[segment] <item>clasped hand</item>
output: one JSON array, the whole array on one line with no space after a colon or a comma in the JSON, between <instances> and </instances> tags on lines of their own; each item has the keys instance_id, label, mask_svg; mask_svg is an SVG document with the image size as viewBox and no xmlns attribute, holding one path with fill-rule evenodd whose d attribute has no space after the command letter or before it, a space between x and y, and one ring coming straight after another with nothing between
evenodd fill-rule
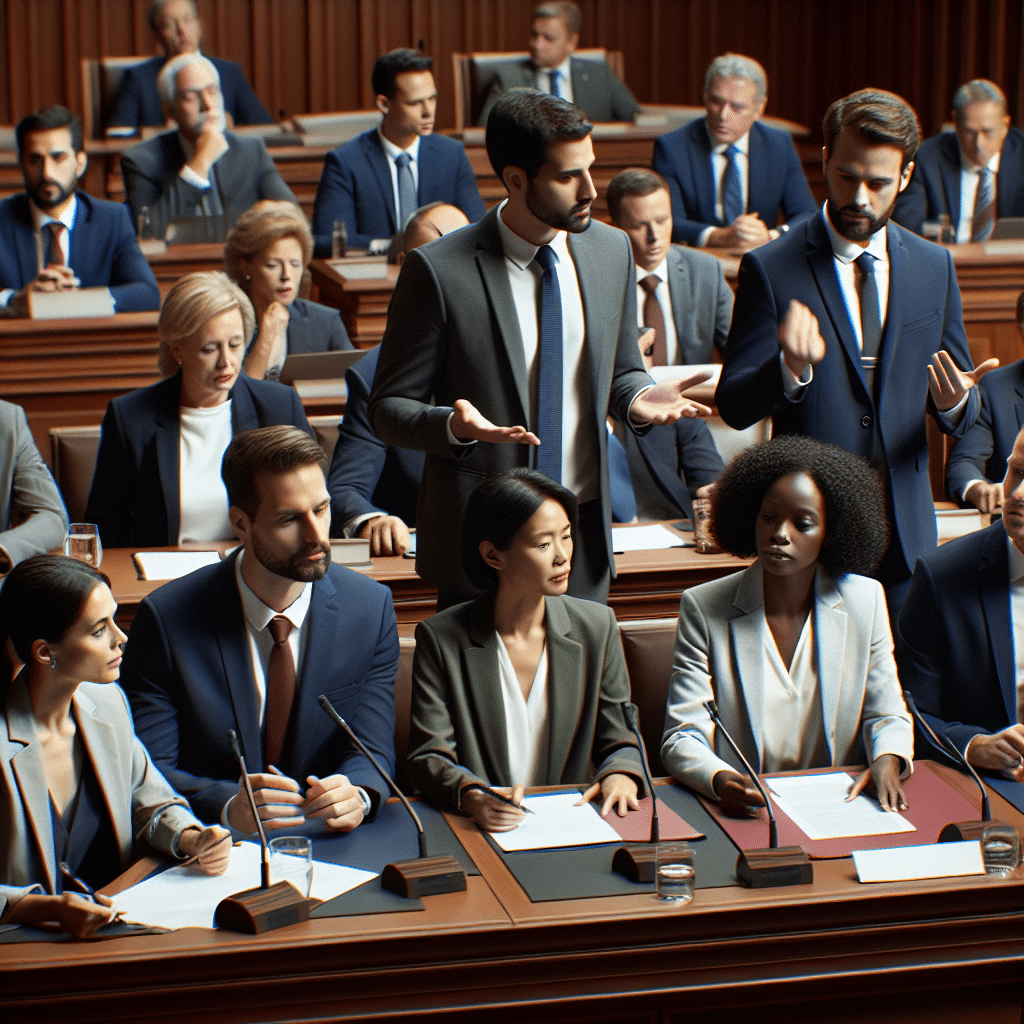
<instances>
[{"instance_id":1,"label":"clasped hand","mask_svg":"<svg viewBox=\"0 0 1024 1024\"><path fill-rule=\"evenodd\" d=\"M322 818L329 829L344 832L352 830L362 822L364 815L364 804L358 789L344 775L338 774L322 779L312 775L306 777L307 787L304 795L298 782L273 769L266 773L250 773L248 777L260 818L266 831L292 828L303 823L307 817ZM228 806L228 820L232 827L248 834L254 834L257 830L242 781L239 790Z\"/></svg>"}]
</instances>

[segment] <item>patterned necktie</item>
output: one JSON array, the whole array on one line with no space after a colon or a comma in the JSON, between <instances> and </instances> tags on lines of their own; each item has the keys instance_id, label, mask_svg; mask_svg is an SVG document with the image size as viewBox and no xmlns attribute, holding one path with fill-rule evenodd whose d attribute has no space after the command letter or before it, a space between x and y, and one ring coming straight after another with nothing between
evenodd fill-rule
<instances>
[{"instance_id":1,"label":"patterned necktie","mask_svg":"<svg viewBox=\"0 0 1024 1024\"><path fill-rule=\"evenodd\" d=\"M864 251L855 261L861 272L860 311L862 334L862 343L861 356L865 379L870 393L874 393L873 382L881 336L879 297L874 265L875 257Z\"/></svg>"},{"instance_id":2,"label":"patterned necktie","mask_svg":"<svg viewBox=\"0 0 1024 1024\"><path fill-rule=\"evenodd\" d=\"M535 259L542 269L540 300L540 370L538 390L537 430L541 443L537 452L536 469L558 483L562 480L563 333L560 292L556 270L557 256L549 245L543 245L537 251Z\"/></svg>"},{"instance_id":3,"label":"patterned necktie","mask_svg":"<svg viewBox=\"0 0 1024 1024\"><path fill-rule=\"evenodd\" d=\"M550 81L550 91L552 95L560 98L564 98L561 91L560 82L561 74L558 69L553 69L548 72Z\"/></svg>"},{"instance_id":4,"label":"patterned necktie","mask_svg":"<svg viewBox=\"0 0 1024 1024\"><path fill-rule=\"evenodd\" d=\"M52 221L44 225L50 235L47 248L46 265L65 265L66 262L61 244L61 237L66 228L62 222Z\"/></svg>"},{"instance_id":5,"label":"patterned necktie","mask_svg":"<svg viewBox=\"0 0 1024 1024\"><path fill-rule=\"evenodd\" d=\"M736 157L740 150L734 145L729 145L725 152L727 162L722 185L723 226L729 226L744 212L744 208L739 168Z\"/></svg>"},{"instance_id":6,"label":"patterned necktie","mask_svg":"<svg viewBox=\"0 0 1024 1024\"><path fill-rule=\"evenodd\" d=\"M971 242L978 242L987 240L991 234L995 223L995 200L993 176L991 171L987 166L979 170L979 178L972 222Z\"/></svg>"},{"instance_id":7,"label":"patterned necktie","mask_svg":"<svg viewBox=\"0 0 1024 1024\"><path fill-rule=\"evenodd\" d=\"M640 285L646 292L643 308L643 314L644 326L656 330L653 352L654 365L662 366L667 365L667 353L665 333L665 323L662 307L656 295L656 290L661 280L656 274L650 274L639 281Z\"/></svg>"},{"instance_id":8,"label":"patterned necktie","mask_svg":"<svg viewBox=\"0 0 1024 1024\"><path fill-rule=\"evenodd\" d=\"M416 191L411 170L411 156L407 153L402 153L395 159L398 168L399 210L399 220L398 229L403 231L408 220L416 210L417 204Z\"/></svg>"},{"instance_id":9,"label":"patterned necktie","mask_svg":"<svg viewBox=\"0 0 1024 1024\"><path fill-rule=\"evenodd\" d=\"M275 616L267 625L274 642L269 660L266 684L266 765L277 765L282 752L295 692L296 677L294 660L288 639L293 625L285 616Z\"/></svg>"}]
</instances>

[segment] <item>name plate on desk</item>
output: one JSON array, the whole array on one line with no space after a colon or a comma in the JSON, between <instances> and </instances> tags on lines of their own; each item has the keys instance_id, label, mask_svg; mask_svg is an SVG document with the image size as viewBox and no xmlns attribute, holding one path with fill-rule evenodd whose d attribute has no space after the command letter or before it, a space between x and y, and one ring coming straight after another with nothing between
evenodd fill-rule
<instances>
[{"instance_id":1,"label":"name plate on desk","mask_svg":"<svg viewBox=\"0 0 1024 1024\"><path fill-rule=\"evenodd\" d=\"M115 311L113 297L108 287L95 287L56 292L28 292L29 317L37 320L68 319L80 319L113 316Z\"/></svg>"}]
</instances>

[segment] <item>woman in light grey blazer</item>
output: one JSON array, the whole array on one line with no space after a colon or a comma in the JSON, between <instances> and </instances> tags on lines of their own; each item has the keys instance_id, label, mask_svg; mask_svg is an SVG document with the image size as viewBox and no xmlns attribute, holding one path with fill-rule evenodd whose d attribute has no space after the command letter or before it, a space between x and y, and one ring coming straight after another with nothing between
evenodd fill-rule
<instances>
[{"instance_id":1,"label":"woman in light grey blazer","mask_svg":"<svg viewBox=\"0 0 1024 1024\"><path fill-rule=\"evenodd\" d=\"M409 777L428 800L450 810L463 810L488 832L515 829L525 813L518 807L523 785L592 783L580 804L601 793L604 814L636 808L638 791L642 796L642 763L621 705L629 700L629 684L615 616L606 606L565 596L572 556L576 506L574 494L532 469L516 468L492 477L476 487L469 499L462 529L462 560L465 573L485 592L477 599L448 609L417 625L408 762ZM513 786L512 804L495 799L488 786Z\"/></svg>"},{"instance_id":2,"label":"woman in light grey blazer","mask_svg":"<svg viewBox=\"0 0 1024 1024\"><path fill-rule=\"evenodd\" d=\"M22 562L10 573L0 594L0 634L10 640L23 668L11 682L0 687L0 924L56 925L78 938L86 937L115 916L112 902L102 897L90 899L78 894L106 885L131 864L136 840L182 859L197 855L199 868L212 875L225 871L230 857L229 831L218 826L203 827L158 771L134 733L125 695L116 684L125 636L114 622L115 605L105 575L64 556L39 555ZM0 680L10 680L13 666L0 655Z\"/></svg>"},{"instance_id":3,"label":"woman in light grey blazer","mask_svg":"<svg viewBox=\"0 0 1024 1024\"><path fill-rule=\"evenodd\" d=\"M712 529L721 547L740 558L757 553L755 564L743 572L691 588L682 597L662 748L663 762L678 780L740 812L763 803L703 702L715 699L724 725L755 769L761 772L869 763L851 788L851 798L871 783L884 809L907 807L900 780L912 771L913 732L898 682L884 593L877 581L865 577L879 564L888 542L883 492L878 476L864 460L833 446L800 436L783 436L753 447L733 460L718 481L712 500Z\"/></svg>"}]
</instances>

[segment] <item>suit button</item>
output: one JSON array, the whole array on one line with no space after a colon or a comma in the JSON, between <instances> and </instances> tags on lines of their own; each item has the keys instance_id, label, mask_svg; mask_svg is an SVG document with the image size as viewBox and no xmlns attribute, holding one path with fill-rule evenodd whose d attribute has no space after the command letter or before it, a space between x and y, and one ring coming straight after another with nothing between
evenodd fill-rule
<instances>
[{"instance_id":1,"label":"suit button","mask_svg":"<svg viewBox=\"0 0 1024 1024\"><path fill-rule=\"evenodd\" d=\"M861 420L861 426L866 429L870 428L872 425L872 417L866 413Z\"/></svg>"}]
</instances>

